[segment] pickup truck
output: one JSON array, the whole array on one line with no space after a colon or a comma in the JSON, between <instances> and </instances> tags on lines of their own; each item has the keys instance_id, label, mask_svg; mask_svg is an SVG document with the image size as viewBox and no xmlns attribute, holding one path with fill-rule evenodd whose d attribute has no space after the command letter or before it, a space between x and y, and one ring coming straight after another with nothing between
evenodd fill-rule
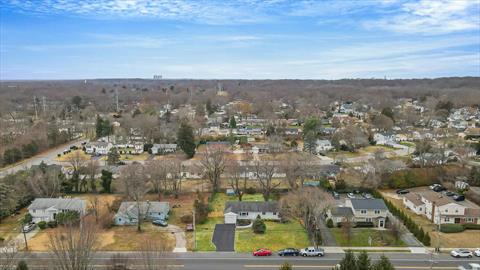
<instances>
[{"instance_id":1,"label":"pickup truck","mask_svg":"<svg viewBox=\"0 0 480 270\"><path fill-rule=\"evenodd\" d=\"M304 249L301 249L300 251L300 255L305 257L308 256L324 256L324 250L322 249L317 249L313 247L308 247Z\"/></svg>"}]
</instances>

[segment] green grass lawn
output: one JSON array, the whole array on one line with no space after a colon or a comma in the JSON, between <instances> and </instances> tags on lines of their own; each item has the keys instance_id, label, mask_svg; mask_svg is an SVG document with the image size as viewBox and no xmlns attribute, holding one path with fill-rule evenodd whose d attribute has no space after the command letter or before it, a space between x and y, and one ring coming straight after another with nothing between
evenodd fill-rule
<instances>
[{"instance_id":1,"label":"green grass lawn","mask_svg":"<svg viewBox=\"0 0 480 270\"><path fill-rule=\"evenodd\" d=\"M287 223L282 223L270 221L265 222L267 229L265 234L255 234L251 228L236 230L236 235L235 248L237 252L250 252L257 248L268 248L274 251L287 247L304 248L310 244L306 231L300 223L296 221L292 221Z\"/></svg>"},{"instance_id":2,"label":"green grass lawn","mask_svg":"<svg viewBox=\"0 0 480 270\"><path fill-rule=\"evenodd\" d=\"M415 147L415 143L407 141L403 141L399 142L400 145L404 145L410 147Z\"/></svg>"},{"instance_id":3,"label":"green grass lawn","mask_svg":"<svg viewBox=\"0 0 480 270\"><path fill-rule=\"evenodd\" d=\"M227 196L226 194L222 193L218 193L213 196L215 196L211 204L213 212L217 212L221 211L223 213L226 201L236 201L239 199L235 196ZM264 201L262 194L258 193L256 194L247 194L243 195L242 200L245 201Z\"/></svg>"},{"instance_id":4,"label":"green grass lawn","mask_svg":"<svg viewBox=\"0 0 480 270\"><path fill-rule=\"evenodd\" d=\"M376 247L389 246L407 246L400 240L396 241L390 231L386 230L376 230L369 228L353 228L353 237L350 244L347 240L341 228L333 228L330 229L334 236L338 244L342 246L369 246L369 235L372 239L372 246Z\"/></svg>"},{"instance_id":5,"label":"green grass lawn","mask_svg":"<svg viewBox=\"0 0 480 270\"><path fill-rule=\"evenodd\" d=\"M195 250L202 251L214 251L216 250L215 246L212 242L212 238L214 229L216 224L223 224L223 218L208 218L206 223L202 224L197 224L196 227L196 241L197 249Z\"/></svg>"}]
</instances>

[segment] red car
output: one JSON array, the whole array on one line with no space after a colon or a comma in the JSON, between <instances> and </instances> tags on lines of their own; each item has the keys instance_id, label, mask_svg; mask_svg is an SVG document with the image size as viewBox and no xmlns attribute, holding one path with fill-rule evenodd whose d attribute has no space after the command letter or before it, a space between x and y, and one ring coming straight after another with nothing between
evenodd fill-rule
<instances>
[{"instance_id":1,"label":"red car","mask_svg":"<svg viewBox=\"0 0 480 270\"><path fill-rule=\"evenodd\" d=\"M268 249L263 248L259 248L261 249L258 249L254 251L253 252L253 256L270 256L272 255L272 251Z\"/></svg>"}]
</instances>

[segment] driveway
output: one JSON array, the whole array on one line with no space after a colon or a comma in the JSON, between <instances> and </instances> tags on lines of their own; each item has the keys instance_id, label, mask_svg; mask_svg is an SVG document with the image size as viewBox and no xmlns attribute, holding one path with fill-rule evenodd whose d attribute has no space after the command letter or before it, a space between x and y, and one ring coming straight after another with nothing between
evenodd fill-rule
<instances>
[{"instance_id":1,"label":"driveway","mask_svg":"<svg viewBox=\"0 0 480 270\"><path fill-rule=\"evenodd\" d=\"M219 252L232 252L236 250L234 250L235 234L235 224L216 224L212 239L213 244L216 246L216 251Z\"/></svg>"},{"instance_id":2,"label":"driveway","mask_svg":"<svg viewBox=\"0 0 480 270\"><path fill-rule=\"evenodd\" d=\"M174 247L173 252L178 253L183 252L187 252L186 245L187 243L185 234L184 230L177 226L176 225L168 224L168 226L166 227L158 227L157 226L158 230L171 232L175 237L176 242Z\"/></svg>"},{"instance_id":3,"label":"driveway","mask_svg":"<svg viewBox=\"0 0 480 270\"><path fill-rule=\"evenodd\" d=\"M319 218L318 220L318 224L317 224L320 230L322 238L322 245L325 246L338 246L338 244L335 239L329 228L327 227L323 218Z\"/></svg>"}]
</instances>

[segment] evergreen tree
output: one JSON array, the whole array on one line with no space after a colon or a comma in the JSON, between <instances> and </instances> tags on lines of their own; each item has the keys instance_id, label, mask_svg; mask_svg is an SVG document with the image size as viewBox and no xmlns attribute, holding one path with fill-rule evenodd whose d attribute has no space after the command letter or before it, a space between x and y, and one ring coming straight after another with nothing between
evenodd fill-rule
<instances>
[{"instance_id":1,"label":"evergreen tree","mask_svg":"<svg viewBox=\"0 0 480 270\"><path fill-rule=\"evenodd\" d=\"M357 269L360 270L371 270L371 261L366 251L362 251L358 256L357 261Z\"/></svg>"},{"instance_id":2,"label":"evergreen tree","mask_svg":"<svg viewBox=\"0 0 480 270\"><path fill-rule=\"evenodd\" d=\"M182 122L177 134L177 143L187 156L188 158L192 158L195 154L196 147L194 137L193 130L191 126L187 123L186 122Z\"/></svg>"},{"instance_id":3,"label":"evergreen tree","mask_svg":"<svg viewBox=\"0 0 480 270\"><path fill-rule=\"evenodd\" d=\"M232 128L236 128L237 124L236 123L235 117L233 116L231 116L229 123L229 127Z\"/></svg>"},{"instance_id":4,"label":"evergreen tree","mask_svg":"<svg viewBox=\"0 0 480 270\"><path fill-rule=\"evenodd\" d=\"M356 270L357 268L357 262L356 258L354 254L351 250L346 250L344 258L339 262L340 266L339 270Z\"/></svg>"},{"instance_id":5,"label":"evergreen tree","mask_svg":"<svg viewBox=\"0 0 480 270\"><path fill-rule=\"evenodd\" d=\"M266 231L266 226L264 222L260 217L261 216L257 216L253 223L252 227L254 232L254 233L261 234L265 233Z\"/></svg>"},{"instance_id":6,"label":"evergreen tree","mask_svg":"<svg viewBox=\"0 0 480 270\"><path fill-rule=\"evenodd\" d=\"M379 261L374 265L373 270L392 270L396 269L394 267L389 260L385 255L382 255L380 261Z\"/></svg>"},{"instance_id":7,"label":"evergreen tree","mask_svg":"<svg viewBox=\"0 0 480 270\"><path fill-rule=\"evenodd\" d=\"M112 172L106 170L102 170L101 173L101 183L103 190L103 192L107 193L111 193L111 184L113 177L113 176Z\"/></svg>"},{"instance_id":8,"label":"evergreen tree","mask_svg":"<svg viewBox=\"0 0 480 270\"><path fill-rule=\"evenodd\" d=\"M116 147L112 147L114 148L111 148L108 154L107 161L108 164L111 165L117 164L120 160L120 154L118 152Z\"/></svg>"},{"instance_id":9,"label":"evergreen tree","mask_svg":"<svg viewBox=\"0 0 480 270\"><path fill-rule=\"evenodd\" d=\"M310 131L305 135L304 140L304 149L308 152L312 154L315 153L316 149L316 137L315 132L311 131Z\"/></svg>"},{"instance_id":10,"label":"evergreen tree","mask_svg":"<svg viewBox=\"0 0 480 270\"><path fill-rule=\"evenodd\" d=\"M20 260L22 261L19 261L17 265L16 270L27 270L29 269L27 264L24 260Z\"/></svg>"}]
</instances>

